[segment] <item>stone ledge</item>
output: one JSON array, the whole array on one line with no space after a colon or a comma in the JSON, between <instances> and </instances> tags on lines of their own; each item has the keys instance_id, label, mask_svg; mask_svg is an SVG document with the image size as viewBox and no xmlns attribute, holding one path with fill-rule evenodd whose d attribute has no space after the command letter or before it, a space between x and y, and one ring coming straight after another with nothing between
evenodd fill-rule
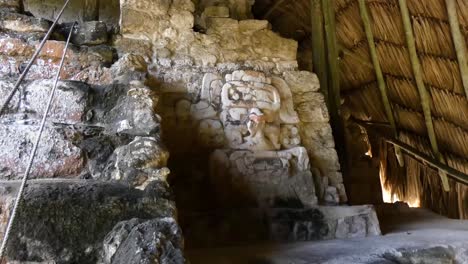
<instances>
[{"instance_id":1,"label":"stone ledge","mask_svg":"<svg viewBox=\"0 0 468 264\"><path fill-rule=\"evenodd\" d=\"M181 223L184 229L187 240L191 243L186 247L216 247L241 245L247 242L252 243L269 241L284 242L291 242L325 240L341 238L354 238L381 235L379 223L374 207L369 205L362 206L318 206L305 209L290 209L280 208L267 210L255 209L236 209L228 211L191 215L186 215L181 218L188 223ZM228 237L230 241L221 241L221 237Z\"/></svg>"},{"instance_id":2,"label":"stone ledge","mask_svg":"<svg viewBox=\"0 0 468 264\"><path fill-rule=\"evenodd\" d=\"M99 256L105 236L109 233L118 222L135 218L146 220L158 218L175 218L175 203L160 196L159 192L151 191L158 186L151 185L143 191L131 188L126 185L115 183L107 183L92 181L43 181L29 183L24 196L24 200L18 214L17 222L10 241L7 254L10 260L33 261L56 261L53 263L94 263ZM0 204L3 213L12 209L12 204L20 184L20 182L0 182ZM0 230L4 230L8 214L2 213L1 218Z\"/></svg>"}]
</instances>

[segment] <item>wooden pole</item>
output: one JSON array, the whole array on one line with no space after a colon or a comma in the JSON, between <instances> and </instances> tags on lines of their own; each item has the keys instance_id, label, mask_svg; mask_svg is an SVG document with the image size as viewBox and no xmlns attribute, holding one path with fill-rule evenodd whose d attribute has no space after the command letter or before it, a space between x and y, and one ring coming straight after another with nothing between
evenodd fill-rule
<instances>
[{"instance_id":1,"label":"wooden pole","mask_svg":"<svg viewBox=\"0 0 468 264\"><path fill-rule=\"evenodd\" d=\"M387 136L380 133L378 127L382 125L375 123L366 122L359 120L353 119L353 121L364 128L368 131L372 131L381 137L387 142L402 149L407 153L417 159L429 164L440 171L442 171L450 176L454 180L464 184L468 184L468 175L451 167L424 153L396 139Z\"/></svg>"},{"instance_id":2,"label":"wooden pole","mask_svg":"<svg viewBox=\"0 0 468 264\"><path fill-rule=\"evenodd\" d=\"M466 56L467 52L466 46L465 39L461 32L460 27L458 19L457 8L456 0L446 0L446 4L448 16L449 23L451 28L452 37L454 44L457 56L460 72L465 93L465 94L468 99L468 61Z\"/></svg>"},{"instance_id":3,"label":"wooden pole","mask_svg":"<svg viewBox=\"0 0 468 264\"><path fill-rule=\"evenodd\" d=\"M341 105L340 88L339 58L337 41L336 36L335 21L334 0L321 0L325 33L326 46L327 48L326 52L328 60L328 105L333 133L340 162L342 168L343 178L345 184L349 190L349 180L346 174L348 171L348 165L346 155L346 144L343 120L341 118L340 109Z\"/></svg>"},{"instance_id":4,"label":"wooden pole","mask_svg":"<svg viewBox=\"0 0 468 264\"><path fill-rule=\"evenodd\" d=\"M428 135L432 150L434 155L441 163L445 163L445 159L439 151L432 118L430 104L430 96L424 84L421 66L415 44L415 39L413 34L411 18L409 12L406 0L399 0L399 4L406 38L407 45L411 62L416 85L419 93ZM446 173L439 169L439 174L441 178L444 190L449 192L450 188Z\"/></svg>"},{"instance_id":5,"label":"wooden pole","mask_svg":"<svg viewBox=\"0 0 468 264\"><path fill-rule=\"evenodd\" d=\"M311 0L311 34L312 42L313 64L313 71L318 75L322 92L325 98L327 106L329 102L328 97L328 80L326 60L326 53L324 33L323 22L323 18L321 4L321 0Z\"/></svg>"},{"instance_id":6,"label":"wooden pole","mask_svg":"<svg viewBox=\"0 0 468 264\"><path fill-rule=\"evenodd\" d=\"M338 63L338 52L336 36L335 23L334 0L322 0L322 5L324 20L324 24L326 40L327 48L328 50L329 80L330 83L328 92L329 98L331 115L339 118L339 111L341 103L340 94L340 85Z\"/></svg>"},{"instance_id":7,"label":"wooden pole","mask_svg":"<svg viewBox=\"0 0 468 264\"><path fill-rule=\"evenodd\" d=\"M359 0L360 13L364 27L367 39L371 57L374 67L376 75L378 86L380 93L386 116L390 124L395 138L398 138L398 133L395 120L393 113L392 108L387 92L387 88L382 71L376 49L374 37L372 30L369 16L365 0ZM404 159L401 150L398 146L395 146L395 153L399 164L402 168L404 165Z\"/></svg>"}]
</instances>

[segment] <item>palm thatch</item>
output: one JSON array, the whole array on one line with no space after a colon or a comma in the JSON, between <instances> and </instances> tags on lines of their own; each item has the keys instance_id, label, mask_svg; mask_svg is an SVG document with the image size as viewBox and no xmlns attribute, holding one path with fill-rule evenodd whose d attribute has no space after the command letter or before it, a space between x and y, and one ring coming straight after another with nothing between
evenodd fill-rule
<instances>
[{"instance_id":1,"label":"palm thatch","mask_svg":"<svg viewBox=\"0 0 468 264\"><path fill-rule=\"evenodd\" d=\"M415 43L422 70L422 78L430 97L429 102L436 139L440 150L448 165L464 173L468 172L468 96L463 85L457 54L448 18L446 0L407 0ZM395 117L400 140L429 155L433 155L429 142L427 129L420 98L409 54L400 7L398 0L366 0L378 57L386 83L388 95ZM348 110L355 119L379 122L388 122L381 99L360 12L358 0L334 0L337 41L342 50L340 60L341 95L344 100L344 108ZM384 170L389 179L387 185L405 198L419 192L422 203L437 211L455 217L468 217L468 187L456 183L451 180L452 192L446 193L441 189L440 180L437 171L407 157L407 164L405 168L399 168L392 151L387 149ZM278 11L277 21L310 21L310 15L306 14L308 0L288 1L287 12ZM468 43L468 0L456 0L458 20L462 34ZM310 32L310 27L302 24L300 30ZM291 24L278 22L275 27L288 25L291 31Z\"/></svg>"},{"instance_id":2,"label":"palm thatch","mask_svg":"<svg viewBox=\"0 0 468 264\"><path fill-rule=\"evenodd\" d=\"M468 168L468 102L463 85L449 24L444 0L408 0L408 4L417 51L422 67L423 80L431 96L431 111L437 142L449 166L463 172ZM385 75L389 96L400 132L400 140L428 154L433 155L427 137L427 131L420 101L420 97L414 81L413 71L407 48L398 1L394 0L368 0L368 7L372 22L372 28L376 41L377 52ZM377 107L357 106L357 104L373 105L379 102L378 93L364 92L371 89L369 83L374 82L375 78L368 68L359 67L359 62L352 57L358 57L365 61L370 61L365 42L365 34L357 7L357 1L337 1L337 33L342 45L354 54L344 54L342 62L342 75L348 84L342 86L347 105L355 118L367 120L381 121L382 110ZM389 154L384 156L385 162L384 184L403 198L408 198L415 193L425 193L421 198L424 204L438 211L454 217L465 217L468 213L468 203L466 203L467 187L459 186L451 181L450 183L459 197L452 197L432 185L440 187L440 179L435 170L426 168L423 164L406 159L406 171L401 171L395 161L389 158L392 152L387 150ZM466 39L468 40L468 1L458 0L458 18ZM425 176L417 179L424 172ZM442 197L439 201L434 197Z\"/></svg>"}]
</instances>

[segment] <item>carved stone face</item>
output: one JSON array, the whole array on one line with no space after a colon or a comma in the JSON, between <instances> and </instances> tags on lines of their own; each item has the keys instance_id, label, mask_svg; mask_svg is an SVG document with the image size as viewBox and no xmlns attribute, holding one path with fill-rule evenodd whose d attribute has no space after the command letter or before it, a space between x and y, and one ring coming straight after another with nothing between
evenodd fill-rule
<instances>
[{"instance_id":1,"label":"carved stone face","mask_svg":"<svg viewBox=\"0 0 468 264\"><path fill-rule=\"evenodd\" d=\"M278 77L268 77L261 72L246 70L239 70L223 76L217 74L209 73L204 76L200 102L193 108L197 114L192 116L207 118L213 118L219 116L226 139L227 147L234 149L265 150L280 150L282 145L281 134L281 126L285 124L295 124L299 122L297 115L293 108L291 92L285 81Z\"/></svg>"}]
</instances>

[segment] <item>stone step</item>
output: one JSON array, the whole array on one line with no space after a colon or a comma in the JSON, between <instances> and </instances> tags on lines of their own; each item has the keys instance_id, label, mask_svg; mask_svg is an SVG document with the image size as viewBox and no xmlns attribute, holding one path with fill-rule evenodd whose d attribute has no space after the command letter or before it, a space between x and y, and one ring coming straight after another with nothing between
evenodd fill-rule
<instances>
[{"instance_id":1,"label":"stone step","mask_svg":"<svg viewBox=\"0 0 468 264\"><path fill-rule=\"evenodd\" d=\"M59 81L52 105L48 116L48 120L55 123L76 124L85 121L85 116L87 111L90 106L90 90L89 86L81 82L75 81ZM28 81L24 82L14 96L7 109L7 114L13 115L12 119L18 120L41 119L45 111L54 83L51 79L47 80ZM0 80L0 103L4 103L7 97L13 88L17 80L9 78Z\"/></svg>"},{"instance_id":2,"label":"stone step","mask_svg":"<svg viewBox=\"0 0 468 264\"><path fill-rule=\"evenodd\" d=\"M34 165L31 174L31 178L52 177L77 177L85 166L85 162L82 150L71 143L62 133L47 125L44 130L41 142L37 151ZM39 128L39 125L10 125L0 124L0 179L19 179L26 169Z\"/></svg>"},{"instance_id":3,"label":"stone step","mask_svg":"<svg viewBox=\"0 0 468 264\"><path fill-rule=\"evenodd\" d=\"M48 179L37 181L31 181L25 190L24 200L18 212L15 227L12 233L7 253L9 260L34 261L57 261L53 263L95 263L103 248L107 246L108 252L113 247L117 249L120 238L111 236L104 242L106 235L121 221L137 218L141 220L134 220L139 224L151 219L171 219L175 224L175 203L169 199L168 192L162 184L156 182L143 190L138 190L119 183L73 180L65 180ZM7 220L20 184L20 181L2 182L0 184L0 206L2 211L0 225L0 230L5 230ZM131 231L133 227L129 227L127 234Z\"/></svg>"},{"instance_id":4,"label":"stone step","mask_svg":"<svg viewBox=\"0 0 468 264\"><path fill-rule=\"evenodd\" d=\"M188 249L199 248L243 245L247 243L276 242L292 242L337 239L367 237L381 234L379 223L373 206L365 205L363 206L319 206L306 209L294 209L280 208L263 210L259 209L233 209L229 211L220 211L208 213L181 214L180 219Z\"/></svg>"}]
</instances>

